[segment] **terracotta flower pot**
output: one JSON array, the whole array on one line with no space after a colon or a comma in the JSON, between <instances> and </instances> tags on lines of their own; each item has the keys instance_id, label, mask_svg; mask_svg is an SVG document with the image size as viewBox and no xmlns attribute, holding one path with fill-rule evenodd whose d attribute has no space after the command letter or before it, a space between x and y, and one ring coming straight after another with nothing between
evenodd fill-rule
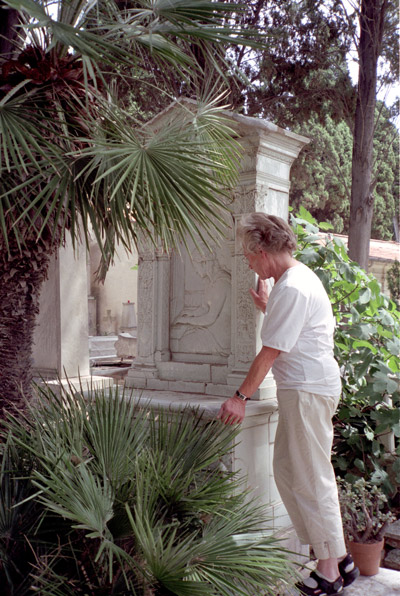
<instances>
[{"instance_id":1,"label":"terracotta flower pot","mask_svg":"<svg viewBox=\"0 0 400 596\"><path fill-rule=\"evenodd\" d=\"M384 545L384 539L379 542L369 543L365 543L349 542L348 546L354 560L355 565L359 568L361 575L368 576L376 575L378 573L381 561L382 552Z\"/></svg>"}]
</instances>

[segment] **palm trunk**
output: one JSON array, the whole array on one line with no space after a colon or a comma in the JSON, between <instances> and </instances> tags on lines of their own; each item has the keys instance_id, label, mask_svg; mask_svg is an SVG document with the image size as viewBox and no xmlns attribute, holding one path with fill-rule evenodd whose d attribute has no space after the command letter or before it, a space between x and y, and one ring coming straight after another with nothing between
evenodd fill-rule
<instances>
[{"instance_id":1,"label":"palm trunk","mask_svg":"<svg viewBox=\"0 0 400 596\"><path fill-rule=\"evenodd\" d=\"M26 399L30 399L31 393L32 369L32 352L33 334L38 306L40 291L42 283L46 277L51 251L50 247L41 246L33 242L19 251L15 245L8 252L4 245L0 245L0 268L1 272L0 283L0 418L4 417L7 411L11 411L14 407L23 408Z\"/></svg>"},{"instance_id":2,"label":"palm trunk","mask_svg":"<svg viewBox=\"0 0 400 596\"><path fill-rule=\"evenodd\" d=\"M1 0L0 1L0 55L2 59L10 59L15 51L15 41L18 37L18 26L20 23L20 16L18 10L7 8Z\"/></svg>"}]
</instances>

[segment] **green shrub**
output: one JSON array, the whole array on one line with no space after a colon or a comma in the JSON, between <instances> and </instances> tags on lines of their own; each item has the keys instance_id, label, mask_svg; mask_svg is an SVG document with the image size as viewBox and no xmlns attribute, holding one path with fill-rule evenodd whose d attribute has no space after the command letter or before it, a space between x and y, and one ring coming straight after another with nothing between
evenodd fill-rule
<instances>
[{"instance_id":1,"label":"green shrub","mask_svg":"<svg viewBox=\"0 0 400 596\"><path fill-rule=\"evenodd\" d=\"M238 432L216 421L207 422L188 406L178 413L153 411L117 389L112 396L109 390L91 390L88 397L64 391L60 398L49 390L40 390L36 405L30 405L26 417L9 417L1 434L0 577L3 594L79 595L191 596L275 594L277 584L292 580L295 572L277 538L259 531L266 523L265 511L251 501L240 480L222 465Z\"/></svg>"},{"instance_id":2,"label":"green shrub","mask_svg":"<svg viewBox=\"0 0 400 596\"><path fill-rule=\"evenodd\" d=\"M396 303L399 309L400 301L400 262L396 259L394 263L388 270L387 273L387 280L390 293L392 298Z\"/></svg>"},{"instance_id":3,"label":"green shrub","mask_svg":"<svg viewBox=\"0 0 400 596\"><path fill-rule=\"evenodd\" d=\"M330 228L329 224L318 224L303 208L293 220L298 239L297 258L314 270L321 280L330 298L336 320L335 345L335 356L341 369L342 385L342 395L335 422L335 435L333 461L337 474L351 480L361 476L382 487L388 495L394 496L400 484L400 407L399 379L400 363L400 314L395 303L382 293L378 281L349 259L346 247L342 240L326 233ZM395 440L395 452L391 454L386 453L382 438L385 433L393 433Z\"/></svg>"}]
</instances>

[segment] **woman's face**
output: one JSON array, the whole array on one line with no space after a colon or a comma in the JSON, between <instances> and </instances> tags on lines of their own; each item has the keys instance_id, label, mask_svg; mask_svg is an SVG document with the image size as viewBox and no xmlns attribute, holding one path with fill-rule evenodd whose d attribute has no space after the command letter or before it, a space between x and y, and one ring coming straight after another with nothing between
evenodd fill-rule
<instances>
[{"instance_id":1,"label":"woman's face","mask_svg":"<svg viewBox=\"0 0 400 596\"><path fill-rule=\"evenodd\" d=\"M262 279L267 279L273 276L272 262L271 255L260 249L257 253L250 253L244 250L244 256L247 261L249 268L255 272Z\"/></svg>"}]
</instances>

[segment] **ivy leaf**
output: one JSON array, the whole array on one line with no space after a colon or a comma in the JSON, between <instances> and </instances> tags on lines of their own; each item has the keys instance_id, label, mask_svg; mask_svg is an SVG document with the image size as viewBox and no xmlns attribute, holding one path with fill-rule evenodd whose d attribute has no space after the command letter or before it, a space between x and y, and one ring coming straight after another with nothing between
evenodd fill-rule
<instances>
[{"instance_id":1,"label":"ivy leaf","mask_svg":"<svg viewBox=\"0 0 400 596\"><path fill-rule=\"evenodd\" d=\"M393 487L389 479L388 473L384 469L380 467L376 464L374 464L375 468L374 472L371 476L371 483L379 486L383 486L389 492L393 492Z\"/></svg>"},{"instance_id":2,"label":"ivy leaf","mask_svg":"<svg viewBox=\"0 0 400 596\"><path fill-rule=\"evenodd\" d=\"M391 394L396 391L398 387L398 383L394 380L389 377L388 374L380 370L374 373L373 376L374 380L373 387L374 390L383 394L386 393L390 395Z\"/></svg>"},{"instance_id":3,"label":"ivy leaf","mask_svg":"<svg viewBox=\"0 0 400 596\"><path fill-rule=\"evenodd\" d=\"M371 419L376 421L376 432L382 432L389 428L395 429L400 428L400 412L399 408L391 408L387 407L374 410L370 414Z\"/></svg>"},{"instance_id":4,"label":"ivy leaf","mask_svg":"<svg viewBox=\"0 0 400 596\"><path fill-rule=\"evenodd\" d=\"M381 453L381 445L378 440L373 440L372 445L372 452L375 458L376 456L376 458L380 457Z\"/></svg>"},{"instance_id":5,"label":"ivy leaf","mask_svg":"<svg viewBox=\"0 0 400 596\"><path fill-rule=\"evenodd\" d=\"M393 373L398 373L400 370L400 366L399 357L395 355L393 355L388 359L387 364L388 366Z\"/></svg>"},{"instance_id":6,"label":"ivy leaf","mask_svg":"<svg viewBox=\"0 0 400 596\"><path fill-rule=\"evenodd\" d=\"M367 286L366 288L362 288L359 293L358 300L359 303L362 304L366 304L370 301L371 297L371 292L369 288Z\"/></svg>"},{"instance_id":7,"label":"ivy leaf","mask_svg":"<svg viewBox=\"0 0 400 596\"><path fill-rule=\"evenodd\" d=\"M330 290L329 289L331 277L329 273L327 271L320 269L319 269L315 271L315 272L319 278L323 285L326 291Z\"/></svg>"},{"instance_id":8,"label":"ivy leaf","mask_svg":"<svg viewBox=\"0 0 400 596\"><path fill-rule=\"evenodd\" d=\"M394 325L394 320L391 314L386 310L381 313L380 314L380 320L383 325L392 326Z\"/></svg>"},{"instance_id":9,"label":"ivy leaf","mask_svg":"<svg viewBox=\"0 0 400 596\"><path fill-rule=\"evenodd\" d=\"M327 222L321 222L323 223L319 223L319 228L323 230L330 230L334 229L332 224L331 224Z\"/></svg>"},{"instance_id":10,"label":"ivy leaf","mask_svg":"<svg viewBox=\"0 0 400 596\"><path fill-rule=\"evenodd\" d=\"M304 264L309 265L319 260L319 256L312 247L309 247L302 251L301 256L301 260Z\"/></svg>"},{"instance_id":11,"label":"ivy leaf","mask_svg":"<svg viewBox=\"0 0 400 596\"><path fill-rule=\"evenodd\" d=\"M375 326L369 323L360 323L360 324L352 326L349 331L353 336L363 340L367 340L376 334L377 330Z\"/></svg>"},{"instance_id":12,"label":"ivy leaf","mask_svg":"<svg viewBox=\"0 0 400 596\"><path fill-rule=\"evenodd\" d=\"M339 467L340 470L347 470L349 466L349 461L345 458L341 456L335 458L335 463L337 467Z\"/></svg>"},{"instance_id":13,"label":"ivy leaf","mask_svg":"<svg viewBox=\"0 0 400 596\"><path fill-rule=\"evenodd\" d=\"M359 323L361 316L360 318L360 314L357 310L353 305L351 305L350 310L350 312L352 319L353 324Z\"/></svg>"},{"instance_id":14,"label":"ivy leaf","mask_svg":"<svg viewBox=\"0 0 400 596\"><path fill-rule=\"evenodd\" d=\"M368 440L373 441L375 435L371 428L367 427L364 429L364 433Z\"/></svg>"},{"instance_id":15,"label":"ivy leaf","mask_svg":"<svg viewBox=\"0 0 400 596\"><path fill-rule=\"evenodd\" d=\"M393 355L398 357L400 353L400 338L396 337L392 337L394 338L392 339L387 342L386 343L386 347L389 352Z\"/></svg>"},{"instance_id":16,"label":"ivy leaf","mask_svg":"<svg viewBox=\"0 0 400 596\"><path fill-rule=\"evenodd\" d=\"M356 367L356 372L359 379L363 378L370 367L371 364L373 360L376 353L376 352L375 348L367 352L365 349L362 355L362 360L360 365Z\"/></svg>"},{"instance_id":17,"label":"ivy leaf","mask_svg":"<svg viewBox=\"0 0 400 596\"><path fill-rule=\"evenodd\" d=\"M348 263L340 263L339 267L338 268L339 271L347 281L351 283L355 283L356 279L355 273L351 267Z\"/></svg>"},{"instance_id":18,"label":"ivy leaf","mask_svg":"<svg viewBox=\"0 0 400 596\"><path fill-rule=\"evenodd\" d=\"M361 472L365 472L365 465L363 461L357 458L356 458L354 462L355 465Z\"/></svg>"}]
</instances>

